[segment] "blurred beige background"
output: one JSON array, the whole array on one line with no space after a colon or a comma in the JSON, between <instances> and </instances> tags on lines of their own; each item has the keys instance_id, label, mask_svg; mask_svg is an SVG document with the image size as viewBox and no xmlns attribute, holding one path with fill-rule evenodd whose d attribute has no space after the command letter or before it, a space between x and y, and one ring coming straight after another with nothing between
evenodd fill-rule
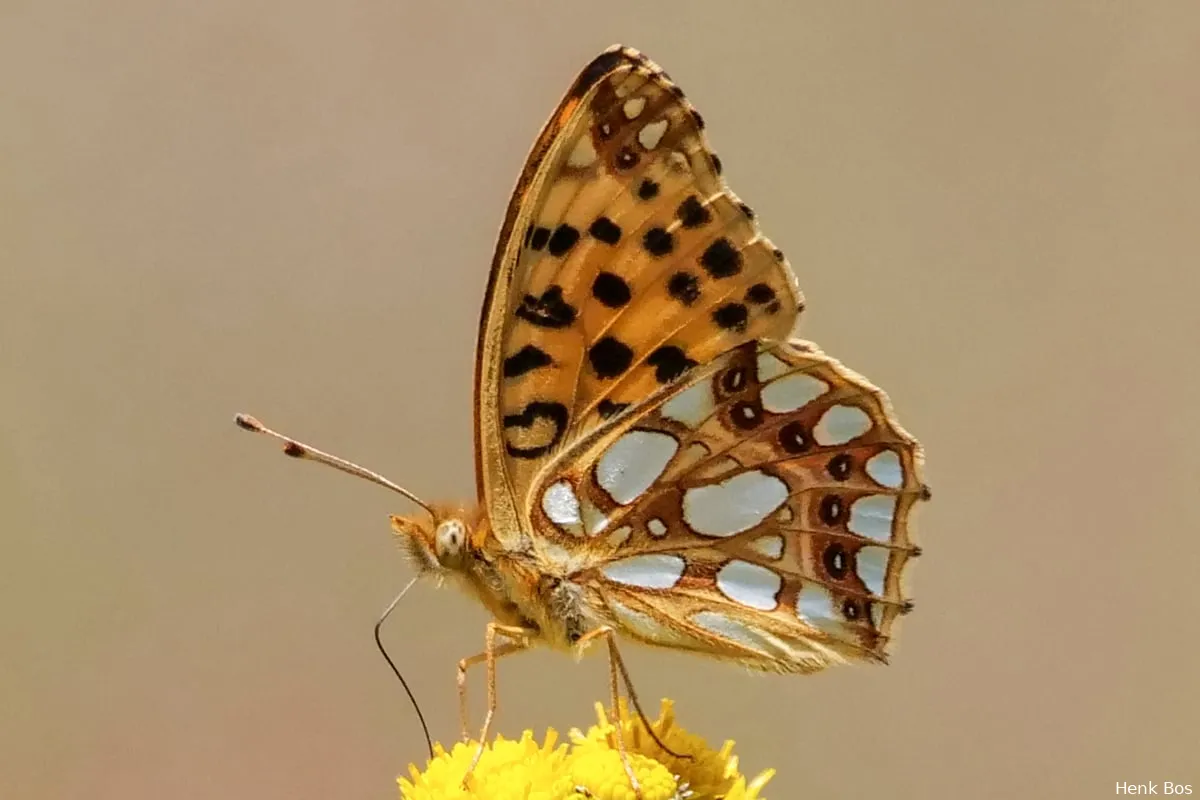
<instances>
[{"instance_id":1,"label":"blurred beige background","mask_svg":"<svg viewBox=\"0 0 1200 800\"><path fill-rule=\"evenodd\" d=\"M527 147L580 66L613 41L638 46L672 73L703 112L730 179L795 265L810 304L802 332L889 390L905 424L925 442L935 500L921 514L916 604L891 667L841 669L811 678L762 677L690 656L631 649L631 670L648 701L671 693L684 722L714 741L735 737L747 771L779 766L771 798L1093 798L1113 795L1116 780L1190 783L1200 792L1198 656L1200 448L1197 299L1200 288L1200 8L1188 2L411 4L387 0L170 3L0 2L0 798L394 798L394 776L423 751L418 726L369 636L376 615L410 574L391 543L385 513L409 509L381 489L287 459L230 424L238 410L384 471L428 498L473 493L471 381L477 318L497 228ZM421 586L387 632L441 739L456 735L454 662L482 646L485 613L462 596ZM586 724L605 689L605 660L536 653L502 664L500 731Z\"/></svg>"}]
</instances>

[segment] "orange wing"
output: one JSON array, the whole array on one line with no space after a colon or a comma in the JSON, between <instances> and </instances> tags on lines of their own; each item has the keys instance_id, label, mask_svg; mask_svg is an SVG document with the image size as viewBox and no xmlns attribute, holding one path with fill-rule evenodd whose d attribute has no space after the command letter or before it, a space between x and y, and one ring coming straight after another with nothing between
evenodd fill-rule
<instances>
[{"instance_id":1,"label":"orange wing","mask_svg":"<svg viewBox=\"0 0 1200 800\"><path fill-rule=\"evenodd\" d=\"M705 142L702 119L658 66L631 48L614 47L584 68L535 144L512 199L500 237L484 309L477 362L477 480L497 538L515 547L531 522L534 484L574 442L608 423L619 412L647 401L691 370L748 341L787 336L798 317L802 299L781 252L762 236L748 207L738 200L720 177L721 163Z\"/></svg>"}]
</instances>

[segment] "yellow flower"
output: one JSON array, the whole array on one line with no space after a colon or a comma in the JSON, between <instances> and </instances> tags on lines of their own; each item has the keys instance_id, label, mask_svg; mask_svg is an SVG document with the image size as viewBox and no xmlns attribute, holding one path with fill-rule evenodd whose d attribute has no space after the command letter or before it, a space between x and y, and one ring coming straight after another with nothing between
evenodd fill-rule
<instances>
[{"instance_id":1,"label":"yellow flower","mask_svg":"<svg viewBox=\"0 0 1200 800\"><path fill-rule=\"evenodd\" d=\"M616 730L620 724L631 767L639 780L643 800L764 800L759 792L775 772L768 769L750 781L739 772L737 757L732 754L733 742L727 740L720 750L711 750L703 739L678 726L670 700L663 700L659 718L650 724L660 740L673 751L692 758L679 758L664 751L654 740L636 714L631 716L623 700L612 719L600 703L596 705L599 722L585 733L571 730L572 746L556 745L558 734L551 728L540 745L528 729L516 742L499 737L485 748L466 791L461 782L479 742L458 743L449 751L435 745L435 755L423 772L410 765L410 778L399 778L402 800L443 800L456 797L469 800L635 800L617 746Z\"/></svg>"},{"instance_id":2,"label":"yellow flower","mask_svg":"<svg viewBox=\"0 0 1200 800\"><path fill-rule=\"evenodd\" d=\"M410 764L411 779L399 778L401 797L407 800L443 800L447 798L486 798L490 800L553 800L570 797L573 789L566 767L567 745L555 746L558 733L551 728L540 746L535 740L532 731L526 730L518 741L507 740L500 736L486 748L472 776L469 790L463 791L462 780L476 752L478 742L456 743L448 753L440 744L435 745L435 755L423 772Z\"/></svg>"},{"instance_id":3,"label":"yellow flower","mask_svg":"<svg viewBox=\"0 0 1200 800\"><path fill-rule=\"evenodd\" d=\"M659 740L672 751L692 758L679 758L664 751L652 738L638 715L631 714L623 698L617 714L627 749L631 752L654 758L676 776L681 787L691 792L688 800L703 800L707 798L724 798L728 800L763 800L759 792L774 774L774 770L766 770L747 784L746 779L738 770L738 758L732 753L734 742L728 739L719 751L711 749L703 738L689 732L676 723L672 701L664 699L657 719L650 723ZM572 756L576 757L593 749L617 753L616 722L611 719L601 704L596 703L599 722L582 735L577 729L570 732L574 745Z\"/></svg>"}]
</instances>

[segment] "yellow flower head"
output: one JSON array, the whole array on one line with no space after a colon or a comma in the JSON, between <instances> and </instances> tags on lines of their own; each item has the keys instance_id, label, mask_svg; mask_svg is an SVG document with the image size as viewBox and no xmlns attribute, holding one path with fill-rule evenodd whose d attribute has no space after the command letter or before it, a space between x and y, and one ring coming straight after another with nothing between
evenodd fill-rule
<instances>
[{"instance_id":1,"label":"yellow flower head","mask_svg":"<svg viewBox=\"0 0 1200 800\"><path fill-rule=\"evenodd\" d=\"M423 772L410 764L411 779L399 778L401 797L405 800L443 800L447 798L487 798L491 800L523 800L527 798L545 800L570 797L573 787L566 769L567 745L555 746L558 736L555 730L549 729L542 744L535 741L532 731L526 730L518 741L511 741L499 736L486 747L472 777L469 791L462 788L463 777L475 754L479 742L456 743L448 753L440 744L435 745L435 754Z\"/></svg>"},{"instance_id":2,"label":"yellow flower head","mask_svg":"<svg viewBox=\"0 0 1200 800\"><path fill-rule=\"evenodd\" d=\"M424 772L410 765L410 778L399 779L402 800L442 800L449 798L484 800L635 800L618 749L618 725L644 800L706 800L713 797L728 800L764 800L759 793L775 771L768 769L749 782L739 771L737 757L732 754L733 742L728 740L719 751L710 749L703 738L690 733L676 723L671 702L664 699L658 719L651 723L654 733L671 751L690 758L675 757L658 746L637 715L631 715L623 700L612 718L600 703L596 707L599 721L585 733L571 730L572 746L556 745L558 734L551 728L540 745L528 729L516 742L499 737L486 746L466 791L461 782L479 742L458 743L449 752L439 745Z\"/></svg>"}]
</instances>

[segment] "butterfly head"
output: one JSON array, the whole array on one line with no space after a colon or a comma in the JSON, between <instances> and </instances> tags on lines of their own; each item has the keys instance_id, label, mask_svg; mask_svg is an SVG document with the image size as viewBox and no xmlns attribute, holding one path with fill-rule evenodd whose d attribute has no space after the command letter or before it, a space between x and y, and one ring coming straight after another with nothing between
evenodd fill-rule
<instances>
[{"instance_id":1,"label":"butterfly head","mask_svg":"<svg viewBox=\"0 0 1200 800\"><path fill-rule=\"evenodd\" d=\"M405 554L421 573L444 573L448 571L461 571L470 557L472 525L470 520L462 509L450 509L434 508L430 517L414 518L392 515L391 525Z\"/></svg>"}]
</instances>

